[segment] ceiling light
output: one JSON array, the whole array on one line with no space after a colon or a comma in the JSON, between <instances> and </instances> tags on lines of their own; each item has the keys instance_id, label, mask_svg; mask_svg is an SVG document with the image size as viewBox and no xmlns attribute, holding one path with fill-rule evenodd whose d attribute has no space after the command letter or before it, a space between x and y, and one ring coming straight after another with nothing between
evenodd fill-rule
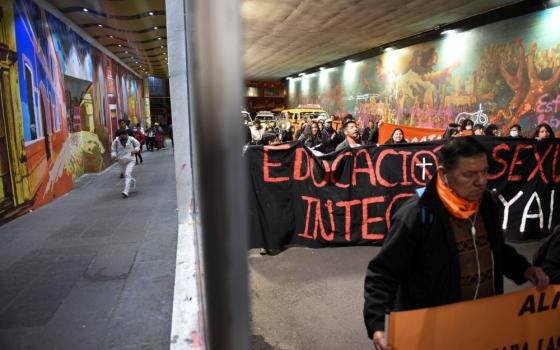
<instances>
[{"instance_id":1,"label":"ceiling light","mask_svg":"<svg viewBox=\"0 0 560 350\"><path fill-rule=\"evenodd\" d=\"M155 30L157 30L159 28L156 26L152 28Z\"/></svg>"},{"instance_id":2,"label":"ceiling light","mask_svg":"<svg viewBox=\"0 0 560 350\"><path fill-rule=\"evenodd\" d=\"M390 46L383 49L384 52L389 52L393 50L394 50L394 48Z\"/></svg>"},{"instance_id":3,"label":"ceiling light","mask_svg":"<svg viewBox=\"0 0 560 350\"><path fill-rule=\"evenodd\" d=\"M98 24L98 27L103 27L103 25L102 24Z\"/></svg>"},{"instance_id":4,"label":"ceiling light","mask_svg":"<svg viewBox=\"0 0 560 350\"><path fill-rule=\"evenodd\" d=\"M136 64L138 64L138 61L135 61Z\"/></svg>"},{"instance_id":5,"label":"ceiling light","mask_svg":"<svg viewBox=\"0 0 560 350\"><path fill-rule=\"evenodd\" d=\"M163 46L159 47L163 49L165 47Z\"/></svg>"},{"instance_id":6,"label":"ceiling light","mask_svg":"<svg viewBox=\"0 0 560 350\"><path fill-rule=\"evenodd\" d=\"M344 62L347 64L349 64L353 62L352 60L348 59Z\"/></svg>"},{"instance_id":7,"label":"ceiling light","mask_svg":"<svg viewBox=\"0 0 560 350\"><path fill-rule=\"evenodd\" d=\"M156 38L159 40L162 40L162 38L160 37Z\"/></svg>"},{"instance_id":8,"label":"ceiling light","mask_svg":"<svg viewBox=\"0 0 560 350\"><path fill-rule=\"evenodd\" d=\"M155 15L154 14L154 12L151 12L151 11L147 13L151 16Z\"/></svg>"},{"instance_id":9,"label":"ceiling light","mask_svg":"<svg viewBox=\"0 0 560 350\"><path fill-rule=\"evenodd\" d=\"M109 35L109 38L113 38L113 35Z\"/></svg>"},{"instance_id":10,"label":"ceiling light","mask_svg":"<svg viewBox=\"0 0 560 350\"><path fill-rule=\"evenodd\" d=\"M458 31L454 30L450 29L452 30L445 30L440 33L443 35L449 35L454 34Z\"/></svg>"},{"instance_id":11,"label":"ceiling light","mask_svg":"<svg viewBox=\"0 0 560 350\"><path fill-rule=\"evenodd\" d=\"M299 73L298 75L301 77L305 76L305 73Z\"/></svg>"},{"instance_id":12,"label":"ceiling light","mask_svg":"<svg viewBox=\"0 0 560 350\"><path fill-rule=\"evenodd\" d=\"M122 45L120 44L118 44L118 47L122 47Z\"/></svg>"},{"instance_id":13,"label":"ceiling light","mask_svg":"<svg viewBox=\"0 0 560 350\"><path fill-rule=\"evenodd\" d=\"M321 71L325 70L325 67L320 67L319 70Z\"/></svg>"},{"instance_id":14,"label":"ceiling light","mask_svg":"<svg viewBox=\"0 0 560 350\"><path fill-rule=\"evenodd\" d=\"M285 78L288 80L292 80L294 78L290 77Z\"/></svg>"},{"instance_id":15,"label":"ceiling light","mask_svg":"<svg viewBox=\"0 0 560 350\"><path fill-rule=\"evenodd\" d=\"M165 51L163 54L164 55L166 55Z\"/></svg>"},{"instance_id":16,"label":"ceiling light","mask_svg":"<svg viewBox=\"0 0 560 350\"><path fill-rule=\"evenodd\" d=\"M88 12L90 11L86 8L83 8L83 12Z\"/></svg>"}]
</instances>

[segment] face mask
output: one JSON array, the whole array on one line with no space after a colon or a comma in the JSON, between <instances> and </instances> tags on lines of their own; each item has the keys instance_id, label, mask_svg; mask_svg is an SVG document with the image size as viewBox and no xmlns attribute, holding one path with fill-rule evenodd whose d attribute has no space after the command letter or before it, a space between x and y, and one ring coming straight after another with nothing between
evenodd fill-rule
<instances>
[{"instance_id":1,"label":"face mask","mask_svg":"<svg viewBox=\"0 0 560 350\"><path fill-rule=\"evenodd\" d=\"M513 137L518 137L518 135L519 135L517 130L510 130L510 136Z\"/></svg>"},{"instance_id":2,"label":"face mask","mask_svg":"<svg viewBox=\"0 0 560 350\"><path fill-rule=\"evenodd\" d=\"M471 125L467 125L465 129L468 130L472 130L472 126Z\"/></svg>"}]
</instances>

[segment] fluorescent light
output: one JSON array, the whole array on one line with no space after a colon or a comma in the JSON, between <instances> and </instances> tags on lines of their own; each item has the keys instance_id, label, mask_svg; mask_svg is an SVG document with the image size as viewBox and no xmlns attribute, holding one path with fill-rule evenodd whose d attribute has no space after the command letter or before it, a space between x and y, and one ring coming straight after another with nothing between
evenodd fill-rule
<instances>
[{"instance_id":1,"label":"fluorescent light","mask_svg":"<svg viewBox=\"0 0 560 350\"><path fill-rule=\"evenodd\" d=\"M90 11L86 8L83 8L83 12L88 12Z\"/></svg>"},{"instance_id":2,"label":"fluorescent light","mask_svg":"<svg viewBox=\"0 0 560 350\"><path fill-rule=\"evenodd\" d=\"M440 33L443 35L449 35L454 34L458 31L454 30L445 30Z\"/></svg>"}]
</instances>

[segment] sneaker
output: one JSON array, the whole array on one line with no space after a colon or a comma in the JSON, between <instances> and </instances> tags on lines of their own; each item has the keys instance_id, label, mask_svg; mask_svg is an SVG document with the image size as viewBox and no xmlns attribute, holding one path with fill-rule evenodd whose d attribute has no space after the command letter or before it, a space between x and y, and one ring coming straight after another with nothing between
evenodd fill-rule
<instances>
[{"instance_id":1,"label":"sneaker","mask_svg":"<svg viewBox=\"0 0 560 350\"><path fill-rule=\"evenodd\" d=\"M123 197L124 198L128 198L129 194L128 196L128 193L123 191L122 193L121 191L121 193Z\"/></svg>"}]
</instances>

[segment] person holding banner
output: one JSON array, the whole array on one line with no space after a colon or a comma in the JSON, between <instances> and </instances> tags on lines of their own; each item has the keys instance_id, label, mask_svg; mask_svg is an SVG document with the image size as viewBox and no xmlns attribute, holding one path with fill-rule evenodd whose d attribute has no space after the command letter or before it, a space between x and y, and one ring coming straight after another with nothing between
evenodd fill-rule
<instances>
[{"instance_id":1,"label":"person holding banner","mask_svg":"<svg viewBox=\"0 0 560 350\"><path fill-rule=\"evenodd\" d=\"M390 312L432 307L497 295L504 293L503 276L508 277L518 284L530 281L541 291L550 283L542 268L533 266L512 247L506 244L495 215L498 211L493 197L486 187L488 180L488 157L485 148L472 136L454 138L443 146L440 152L438 170L426 187L400 207L391 219L392 225L381 250L369 263L365 280L364 318L368 334L376 349L386 350L391 348L386 342L384 333L385 315Z\"/></svg>"},{"instance_id":2,"label":"person holding banner","mask_svg":"<svg viewBox=\"0 0 560 350\"><path fill-rule=\"evenodd\" d=\"M406 139L405 138L403 130L400 128L395 128L390 138L384 143L387 144L400 144L407 143Z\"/></svg>"},{"instance_id":3,"label":"person holding banner","mask_svg":"<svg viewBox=\"0 0 560 350\"><path fill-rule=\"evenodd\" d=\"M550 126L551 125L545 124L547 123L543 123L538 125L534 134L533 137L534 138L540 141L541 140L551 138L555 138L555 136L554 132Z\"/></svg>"}]
</instances>

